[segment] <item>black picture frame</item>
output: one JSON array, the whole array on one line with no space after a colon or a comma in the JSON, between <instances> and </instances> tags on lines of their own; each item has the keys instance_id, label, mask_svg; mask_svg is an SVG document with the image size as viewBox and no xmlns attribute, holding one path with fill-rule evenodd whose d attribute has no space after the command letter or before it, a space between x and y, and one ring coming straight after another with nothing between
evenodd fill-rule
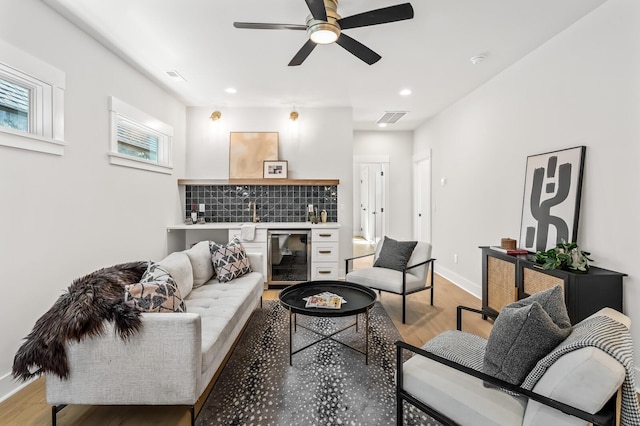
<instances>
[{"instance_id":1,"label":"black picture frame","mask_svg":"<svg viewBox=\"0 0 640 426\"><path fill-rule=\"evenodd\" d=\"M526 166L520 233L519 247L530 252L545 251L556 246L562 239L568 242L577 242L578 227L586 146L578 146L561 150L528 156Z\"/></svg>"}]
</instances>

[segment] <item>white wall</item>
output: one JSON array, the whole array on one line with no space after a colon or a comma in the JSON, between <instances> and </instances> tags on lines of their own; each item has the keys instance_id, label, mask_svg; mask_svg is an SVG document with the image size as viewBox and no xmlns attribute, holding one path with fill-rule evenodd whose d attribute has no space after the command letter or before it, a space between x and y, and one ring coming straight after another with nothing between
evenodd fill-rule
<instances>
[{"instance_id":1,"label":"white wall","mask_svg":"<svg viewBox=\"0 0 640 426\"><path fill-rule=\"evenodd\" d=\"M481 283L481 256L478 245L498 245L502 236L518 239L526 156L581 145L587 146L578 241L596 259L593 265L629 274L624 280L624 311L636 325L640 322L640 264L638 260L640 158L640 2L633 0L610 0L474 92L416 130L415 151L433 148L433 181L447 176L447 186L433 186L434 215L433 220L434 257L438 258L438 269L479 295ZM636 355L640 352L640 328L632 327ZM459 264L453 264L453 253L459 253Z\"/></svg>"},{"instance_id":2,"label":"white wall","mask_svg":"<svg viewBox=\"0 0 640 426\"><path fill-rule=\"evenodd\" d=\"M288 119L291 108L219 108L222 113L222 119L212 123L208 117L215 108L191 107L187 109L187 159L186 178L228 179L229 167L229 132L279 132L279 159L288 161L289 179L339 179L338 196L338 221L340 225L340 260L351 256L353 228L352 223L352 204L353 180L352 171L353 141L352 110L348 108L296 108L300 117L295 123ZM344 276L344 262L340 261L340 275Z\"/></svg>"},{"instance_id":3,"label":"white wall","mask_svg":"<svg viewBox=\"0 0 640 426\"><path fill-rule=\"evenodd\" d=\"M66 72L65 115L65 139L68 144L62 157L0 146L0 263L3 303L0 312L0 400L19 387L10 375L14 354L39 317L48 310L73 279L103 267L126 261L160 259L166 255L167 237L166 226L181 220L176 179L185 173L186 108L38 0L0 0L3 18L0 27L0 38ZM109 136L108 98L111 94L174 127L174 174L166 175L110 165L108 160ZM0 133L0 138L11 137Z\"/></svg>"},{"instance_id":4,"label":"white wall","mask_svg":"<svg viewBox=\"0 0 640 426\"><path fill-rule=\"evenodd\" d=\"M413 240L412 214L413 202L412 174L413 132L365 131L355 131L353 137L353 151L354 161L363 157L388 157L389 161L387 197L388 197L388 208L386 212L388 220L388 228L385 233L392 238L402 240ZM356 215L354 219L354 229L360 229L359 202L360 193L358 184L354 189L353 208ZM354 169L354 182L358 182L359 176L359 169Z\"/></svg>"}]
</instances>

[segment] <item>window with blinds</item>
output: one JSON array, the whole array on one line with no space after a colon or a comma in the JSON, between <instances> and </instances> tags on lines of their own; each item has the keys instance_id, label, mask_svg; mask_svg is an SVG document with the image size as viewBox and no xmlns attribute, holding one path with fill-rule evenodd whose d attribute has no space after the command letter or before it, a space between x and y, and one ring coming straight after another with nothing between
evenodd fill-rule
<instances>
[{"instance_id":1,"label":"window with blinds","mask_svg":"<svg viewBox=\"0 0 640 426\"><path fill-rule=\"evenodd\" d=\"M29 131L30 89L0 78L0 126L27 132Z\"/></svg>"},{"instance_id":2,"label":"window with blinds","mask_svg":"<svg viewBox=\"0 0 640 426\"><path fill-rule=\"evenodd\" d=\"M111 126L110 151L109 155L111 164L168 174L172 174L172 148L173 128L140 110L112 96L110 102Z\"/></svg>"},{"instance_id":3,"label":"window with blinds","mask_svg":"<svg viewBox=\"0 0 640 426\"><path fill-rule=\"evenodd\" d=\"M158 158L159 136L154 135L150 129L146 129L133 123L129 120L120 117L118 121L117 130L118 153L141 159L157 162Z\"/></svg>"}]
</instances>

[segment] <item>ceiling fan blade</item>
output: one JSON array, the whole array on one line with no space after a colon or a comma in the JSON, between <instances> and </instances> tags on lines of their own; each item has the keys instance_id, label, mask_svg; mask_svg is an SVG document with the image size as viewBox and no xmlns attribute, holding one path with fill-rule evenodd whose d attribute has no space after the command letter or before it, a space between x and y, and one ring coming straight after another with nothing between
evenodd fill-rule
<instances>
[{"instance_id":1,"label":"ceiling fan blade","mask_svg":"<svg viewBox=\"0 0 640 426\"><path fill-rule=\"evenodd\" d=\"M297 66L302 64L305 59L306 59L316 46L316 44L310 40L308 40L296 54L292 59L288 65L289 66Z\"/></svg>"},{"instance_id":2,"label":"ceiling fan blade","mask_svg":"<svg viewBox=\"0 0 640 426\"><path fill-rule=\"evenodd\" d=\"M235 28L248 29L278 29L301 30L305 30L307 29L306 25L290 24L264 23L237 22L234 22L233 25Z\"/></svg>"},{"instance_id":3,"label":"ceiling fan blade","mask_svg":"<svg viewBox=\"0 0 640 426\"><path fill-rule=\"evenodd\" d=\"M336 42L345 49L363 61L370 65L375 63L382 58L375 52L359 42L343 33L339 37Z\"/></svg>"},{"instance_id":4,"label":"ceiling fan blade","mask_svg":"<svg viewBox=\"0 0 640 426\"><path fill-rule=\"evenodd\" d=\"M323 0L305 0L308 7L314 19L317 20L327 21L327 15L325 5Z\"/></svg>"},{"instance_id":5,"label":"ceiling fan blade","mask_svg":"<svg viewBox=\"0 0 640 426\"><path fill-rule=\"evenodd\" d=\"M387 23L410 19L414 18L414 10L410 3L406 3L397 5L365 12L340 19L337 21L342 29L347 29Z\"/></svg>"}]
</instances>

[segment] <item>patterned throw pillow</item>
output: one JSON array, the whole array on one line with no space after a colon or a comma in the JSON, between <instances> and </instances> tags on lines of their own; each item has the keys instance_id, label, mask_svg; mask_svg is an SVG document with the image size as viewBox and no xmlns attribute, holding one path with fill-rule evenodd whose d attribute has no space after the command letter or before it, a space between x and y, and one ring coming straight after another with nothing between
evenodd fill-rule
<instances>
[{"instance_id":1,"label":"patterned throw pillow","mask_svg":"<svg viewBox=\"0 0 640 426\"><path fill-rule=\"evenodd\" d=\"M236 237L226 245L214 243L211 244L212 259L214 267L220 283L228 282L247 273L251 272L251 267L244 248L238 239Z\"/></svg>"},{"instance_id":2,"label":"patterned throw pillow","mask_svg":"<svg viewBox=\"0 0 640 426\"><path fill-rule=\"evenodd\" d=\"M186 307L182 299L176 283L166 269L159 265L153 262L149 262L149 266L143 275L139 283L127 285L125 287L125 302L126 302L142 312L186 312Z\"/></svg>"}]
</instances>

